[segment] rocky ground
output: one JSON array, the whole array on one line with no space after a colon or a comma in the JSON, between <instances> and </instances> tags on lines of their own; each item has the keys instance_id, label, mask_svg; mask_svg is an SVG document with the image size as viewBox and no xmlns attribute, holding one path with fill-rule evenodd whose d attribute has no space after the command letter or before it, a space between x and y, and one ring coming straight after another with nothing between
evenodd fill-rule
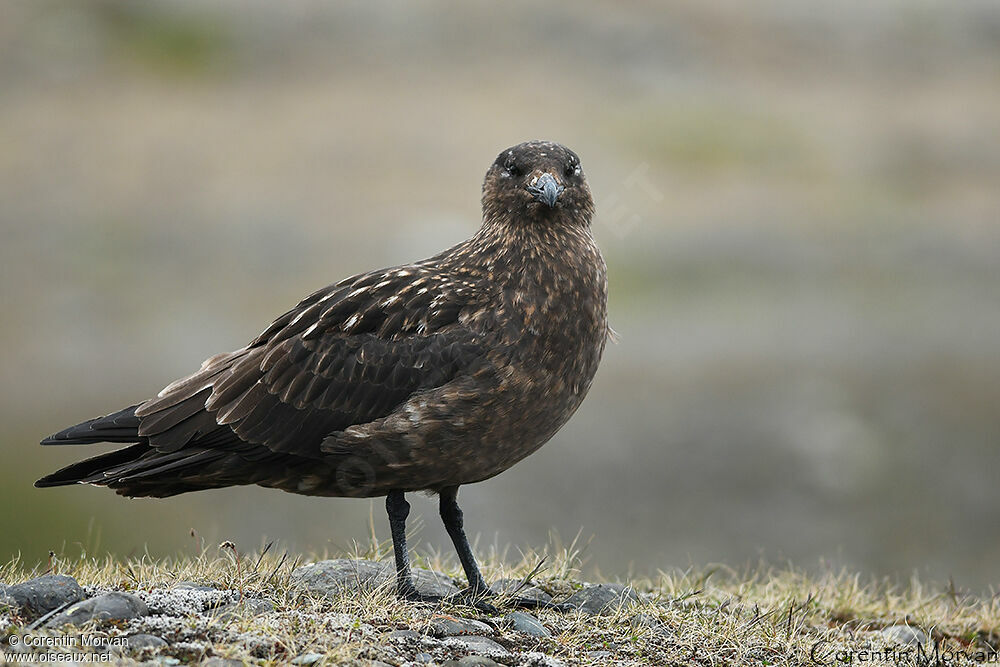
<instances>
[{"instance_id":1,"label":"rocky ground","mask_svg":"<svg viewBox=\"0 0 1000 667\"><path fill-rule=\"evenodd\" d=\"M81 586L73 576L49 574L0 589L0 608L6 609L2 625L8 628L5 646L8 661L16 661L15 655L40 657L42 653L65 652L93 653L120 664L172 665L190 662L215 665L243 664L277 660L303 666L342 661L328 652L353 640L367 644L351 662L374 665L431 664L488 665L560 665L564 662L546 655L545 646L562 625L556 620L545 623L535 614L513 610L490 617L490 612L501 612L505 594L551 603L553 596L538 587L510 578L495 582L499 606L483 615L473 608L439 608L432 605L413 605L421 611L414 623L364 622L355 614L337 612L337 601L346 596L381 595L392 589L393 571L390 564L360 559L334 559L294 568L289 579L300 598L329 601L328 610L280 608L260 594L190 581L123 591ZM584 585L564 599L563 615L598 616L620 613L642 601L633 588L620 584ZM421 593L446 596L460 591L451 577L435 570L415 569L415 582ZM280 636L307 628L309 634L322 633L325 639L296 654ZM652 617L636 614L635 623L657 626ZM599 660L613 655L610 650L596 650L589 656ZM76 638L62 643L49 641L56 638ZM237 652L238 658L220 657Z\"/></svg>"},{"instance_id":2,"label":"rocky ground","mask_svg":"<svg viewBox=\"0 0 1000 667\"><path fill-rule=\"evenodd\" d=\"M907 592L859 584L857 578L838 573L816 582L790 572L678 574L632 585L580 582L563 566L538 571L525 565L508 570L486 565L498 597L492 610L447 604L412 604L393 599L391 563L361 558L322 560L305 565L264 555L168 562L91 562L51 568L75 573L31 576L12 565L0 569L0 577L13 583L0 586L0 659L8 663L66 661L158 666L185 664L216 665L506 665L785 664L851 662L865 650L868 659L894 664L925 664L937 654L945 664L970 664L996 659L1000 610L996 597L982 601L953 590L932 595L915 582ZM414 575L420 591L445 596L459 591L457 573L417 567ZM560 609L515 610L507 603L514 592L519 596L560 603Z\"/></svg>"}]
</instances>

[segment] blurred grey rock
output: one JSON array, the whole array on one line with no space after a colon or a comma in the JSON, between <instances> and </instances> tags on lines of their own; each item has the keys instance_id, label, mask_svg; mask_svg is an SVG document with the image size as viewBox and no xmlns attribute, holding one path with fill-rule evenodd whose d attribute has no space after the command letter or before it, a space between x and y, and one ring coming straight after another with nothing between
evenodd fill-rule
<instances>
[{"instance_id":1,"label":"blurred grey rock","mask_svg":"<svg viewBox=\"0 0 1000 667\"><path fill-rule=\"evenodd\" d=\"M169 644L163 639L155 635L147 634L136 634L126 638L126 643L129 649L137 651L148 649L155 649L167 646Z\"/></svg>"},{"instance_id":2,"label":"blurred grey rock","mask_svg":"<svg viewBox=\"0 0 1000 667\"><path fill-rule=\"evenodd\" d=\"M612 652L605 650L598 650L596 651L592 651L587 653L587 657L592 660L606 660L612 656Z\"/></svg>"},{"instance_id":3,"label":"blurred grey rock","mask_svg":"<svg viewBox=\"0 0 1000 667\"><path fill-rule=\"evenodd\" d=\"M66 575L45 575L26 582L9 587L6 592L17 604L24 615L30 618L36 618L64 605L81 600L85 597L84 592L74 578Z\"/></svg>"},{"instance_id":4,"label":"blurred grey rock","mask_svg":"<svg viewBox=\"0 0 1000 667\"><path fill-rule=\"evenodd\" d=\"M149 609L143 601L134 595L122 592L112 592L78 602L46 621L44 626L54 628L69 624L76 625L82 625L93 620L101 621L110 620L129 620L150 614Z\"/></svg>"},{"instance_id":5,"label":"blurred grey rock","mask_svg":"<svg viewBox=\"0 0 1000 667\"><path fill-rule=\"evenodd\" d=\"M245 600L232 602L219 607L209 612L212 617L221 621L228 621L238 618L249 618L265 614L274 611L274 606L269 601L258 599L243 599Z\"/></svg>"},{"instance_id":6,"label":"blurred grey rock","mask_svg":"<svg viewBox=\"0 0 1000 667\"><path fill-rule=\"evenodd\" d=\"M525 612L519 611L515 611L508 614L505 618L516 632L522 632L535 637L547 637L551 636L551 632L534 616Z\"/></svg>"},{"instance_id":7,"label":"blurred grey rock","mask_svg":"<svg viewBox=\"0 0 1000 667\"><path fill-rule=\"evenodd\" d=\"M592 615L612 612L625 604L637 602L641 599L632 588L621 584L599 584L587 586L574 594L563 603L575 607L585 613Z\"/></svg>"},{"instance_id":8,"label":"blurred grey rock","mask_svg":"<svg viewBox=\"0 0 1000 667\"><path fill-rule=\"evenodd\" d=\"M478 636L458 636L446 638L445 642L448 646L463 648L472 654L477 654L498 660L510 660L513 656L508 650L498 643L490 638Z\"/></svg>"},{"instance_id":9,"label":"blurred grey rock","mask_svg":"<svg viewBox=\"0 0 1000 667\"><path fill-rule=\"evenodd\" d=\"M491 589L499 594L540 601L541 602L551 602L552 596L536 586L524 585L520 579L500 579L491 585Z\"/></svg>"},{"instance_id":10,"label":"blurred grey rock","mask_svg":"<svg viewBox=\"0 0 1000 667\"><path fill-rule=\"evenodd\" d=\"M240 660L217 657L211 657L200 662L201 667L243 667L245 663Z\"/></svg>"},{"instance_id":11,"label":"blurred grey rock","mask_svg":"<svg viewBox=\"0 0 1000 667\"><path fill-rule=\"evenodd\" d=\"M424 652L420 652L415 655L414 658L415 661L420 663L427 664L433 662L433 656L428 653Z\"/></svg>"},{"instance_id":12,"label":"blurred grey rock","mask_svg":"<svg viewBox=\"0 0 1000 667\"><path fill-rule=\"evenodd\" d=\"M307 653L298 656L291 661L291 664L296 665L311 665L323 659L323 654L315 653Z\"/></svg>"},{"instance_id":13,"label":"blurred grey rock","mask_svg":"<svg viewBox=\"0 0 1000 667\"><path fill-rule=\"evenodd\" d=\"M296 569L292 576L293 581L311 594L334 597L345 590L358 590L362 588L373 588L377 586L395 586L395 571L392 565L368 560L334 559L305 565ZM412 573L415 586L420 593L427 595L447 596L455 593L459 590L448 576L441 573L415 568Z\"/></svg>"},{"instance_id":14,"label":"blurred grey rock","mask_svg":"<svg viewBox=\"0 0 1000 667\"><path fill-rule=\"evenodd\" d=\"M880 633L885 640L899 644L909 646L926 645L928 641L926 634L918 628L905 625L896 625L883 629Z\"/></svg>"},{"instance_id":15,"label":"blurred grey rock","mask_svg":"<svg viewBox=\"0 0 1000 667\"><path fill-rule=\"evenodd\" d=\"M451 616L435 616L431 621L429 628L431 634L437 637L441 637L465 635L474 635L493 634L493 630L489 625L477 620Z\"/></svg>"}]
</instances>

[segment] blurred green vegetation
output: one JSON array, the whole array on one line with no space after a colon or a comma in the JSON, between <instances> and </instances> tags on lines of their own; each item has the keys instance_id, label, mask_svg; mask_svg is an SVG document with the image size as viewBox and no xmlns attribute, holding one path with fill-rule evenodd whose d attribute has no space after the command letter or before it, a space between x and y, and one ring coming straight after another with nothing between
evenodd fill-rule
<instances>
[{"instance_id":1,"label":"blurred green vegetation","mask_svg":"<svg viewBox=\"0 0 1000 667\"><path fill-rule=\"evenodd\" d=\"M153 3L112 2L100 2L95 15L107 32L107 42L117 53L117 58L144 66L153 73L175 76L180 75L186 76L199 75L218 70L224 64L232 49L232 44L224 23L192 8L180 9Z\"/></svg>"}]
</instances>

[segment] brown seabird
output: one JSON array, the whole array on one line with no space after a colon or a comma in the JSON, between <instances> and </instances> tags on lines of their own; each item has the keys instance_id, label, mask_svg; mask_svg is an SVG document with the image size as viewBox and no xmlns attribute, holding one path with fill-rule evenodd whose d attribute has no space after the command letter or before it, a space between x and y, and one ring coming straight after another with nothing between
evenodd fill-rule
<instances>
[{"instance_id":1,"label":"brown seabird","mask_svg":"<svg viewBox=\"0 0 1000 667\"><path fill-rule=\"evenodd\" d=\"M427 491L439 494L441 515L470 583L465 594L475 598L491 594L468 544L457 499L458 486L491 478L541 447L570 418L588 392L608 338L606 266L590 231L594 204L577 155L558 143L533 141L502 151L486 174L483 189L483 222L478 232L466 241L426 260L353 276L313 293L270 325L246 347L206 359L198 371L167 386L154 398L66 429L43 440L42 444L132 443L127 447L79 462L37 480L38 488L80 483L107 486L128 497L164 497L197 490L251 484L312 496L386 497L396 565L398 594L405 599L426 600L412 585L404 525L409 509L404 492Z\"/></svg>"}]
</instances>

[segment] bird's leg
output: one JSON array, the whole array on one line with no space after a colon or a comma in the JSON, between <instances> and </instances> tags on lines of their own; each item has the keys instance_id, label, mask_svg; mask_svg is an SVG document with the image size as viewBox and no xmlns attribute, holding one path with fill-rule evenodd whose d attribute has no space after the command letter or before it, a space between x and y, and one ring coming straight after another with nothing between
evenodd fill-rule
<instances>
[{"instance_id":1,"label":"bird's leg","mask_svg":"<svg viewBox=\"0 0 1000 667\"><path fill-rule=\"evenodd\" d=\"M463 513L457 502L458 486L442 488L439 495L440 499L439 509L441 518L448 533L452 540L469 583L469 588L458 594L458 598L489 613L498 613L495 607L485 602L484 598L498 597L485 581L474 556L464 529ZM513 597L506 601L512 606L526 608L547 608L562 611L570 610L564 605L522 597Z\"/></svg>"},{"instance_id":2,"label":"bird's leg","mask_svg":"<svg viewBox=\"0 0 1000 667\"><path fill-rule=\"evenodd\" d=\"M463 513L457 502L458 486L443 488L440 493L439 511L444 525L454 545L468 580L469 584L469 592L474 596L485 596L491 593L490 587L486 584L472 551L464 529Z\"/></svg>"},{"instance_id":3,"label":"bird's leg","mask_svg":"<svg viewBox=\"0 0 1000 667\"><path fill-rule=\"evenodd\" d=\"M403 491L395 490L389 492L386 498L386 510L388 515L394 552L397 583L397 594L400 598L413 600L420 598L413 583L409 561L406 539L405 527L410 508Z\"/></svg>"},{"instance_id":4,"label":"bird's leg","mask_svg":"<svg viewBox=\"0 0 1000 667\"><path fill-rule=\"evenodd\" d=\"M442 595L424 594L419 592L414 584L411 571L406 540L405 524L410 508L403 491L395 490L388 493L386 499L386 508L389 520L393 545L397 583L397 597L408 601L435 603L445 600ZM495 608L489 610L496 612Z\"/></svg>"}]
</instances>

